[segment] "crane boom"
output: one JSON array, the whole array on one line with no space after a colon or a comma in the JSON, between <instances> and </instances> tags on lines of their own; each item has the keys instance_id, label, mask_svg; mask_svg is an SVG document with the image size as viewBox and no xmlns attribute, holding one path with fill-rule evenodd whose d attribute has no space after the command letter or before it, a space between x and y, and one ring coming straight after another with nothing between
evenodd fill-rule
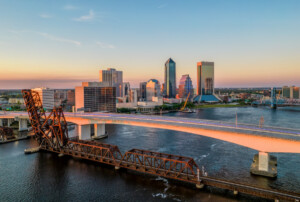
<instances>
[{"instance_id":1,"label":"crane boom","mask_svg":"<svg viewBox=\"0 0 300 202\"><path fill-rule=\"evenodd\" d=\"M187 104L190 94L190 92L189 92L185 102L182 108L181 109L182 112L185 108Z\"/></svg>"}]
</instances>

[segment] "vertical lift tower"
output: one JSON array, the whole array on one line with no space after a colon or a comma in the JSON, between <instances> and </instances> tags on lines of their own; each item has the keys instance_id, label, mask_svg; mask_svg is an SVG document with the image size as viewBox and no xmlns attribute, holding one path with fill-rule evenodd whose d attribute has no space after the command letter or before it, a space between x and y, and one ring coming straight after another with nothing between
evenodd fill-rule
<instances>
[{"instance_id":1,"label":"vertical lift tower","mask_svg":"<svg viewBox=\"0 0 300 202\"><path fill-rule=\"evenodd\" d=\"M274 87L272 88L271 89L271 107L272 109L276 109L277 107L276 91L276 88Z\"/></svg>"}]
</instances>

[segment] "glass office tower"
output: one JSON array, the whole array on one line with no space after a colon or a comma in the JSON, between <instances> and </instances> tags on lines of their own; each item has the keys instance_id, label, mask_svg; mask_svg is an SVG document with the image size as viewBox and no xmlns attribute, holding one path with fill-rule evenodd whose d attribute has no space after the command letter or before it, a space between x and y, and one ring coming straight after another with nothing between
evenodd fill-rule
<instances>
[{"instance_id":1,"label":"glass office tower","mask_svg":"<svg viewBox=\"0 0 300 202\"><path fill-rule=\"evenodd\" d=\"M213 95L214 93L214 62L198 62L197 65L197 94L200 95Z\"/></svg>"},{"instance_id":2,"label":"glass office tower","mask_svg":"<svg viewBox=\"0 0 300 202\"><path fill-rule=\"evenodd\" d=\"M176 63L170 58L166 61L165 66L165 71L164 88L164 93L166 97L171 98L175 98L176 94Z\"/></svg>"},{"instance_id":3,"label":"glass office tower","mask_svg":"<svg viewBox=\"0 0 300 202\"><path fill-rule=\"evenodd\" d=\"M179 83L179 97L182 98L187 98L188 94L190 94L189 99L190 101L193 97L193 90L194 92L193 88L192 81L189 75L188 74L186 75L182 75L182 76Z\"/></svg>"}]
</instances>

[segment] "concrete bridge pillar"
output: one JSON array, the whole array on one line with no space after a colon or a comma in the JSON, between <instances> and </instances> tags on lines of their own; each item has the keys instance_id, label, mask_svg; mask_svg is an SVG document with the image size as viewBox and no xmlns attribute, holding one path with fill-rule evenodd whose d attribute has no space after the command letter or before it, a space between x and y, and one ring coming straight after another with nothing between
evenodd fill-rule
<instances>
[{"instance_id":1,"label":"concrete bridge pillar","mask_svg":"<svg viewBox=\"0 0 300 202\"><path fill-rule=\"evenodd\" d=\"M91 125L89 124L87 125L78 125L78 135L80 140L90 140L91 138Z\"/></svg>"},{"instance_id":2,"label":"concrete bridge pillar","mask_svg":"<svg viewBox=\"0 0 300 202\"><path fill-rule=\"evenodd\" d=\"M258 170L264 171L268 171L269 169L269 165L270 157L268 153L264 152L259 152L258 157Z\"/></svg>"},{"instance_id":3,"label":"concrete bridge pillar","mask_svg":"<svg viewBox=\"0 0 300 202\"><path fill-rule=\"evenodd\" d=\"M14 119L7 119L7 125L9 128L12 123Z\"/></svg>"},{"instance_id":4,"label":"concrete bridge pillar","mask_svg":"<svg viewBox=\"0 0 300 202\"><path fill-rule=\"evenodd\" d=\"M19 119L19 131L24 131L28 130L27 121L27 119Z\"/></svg>"},{"instance_id":5,"label":"concrete bridge pillar","mask_svg":"<svg viewBox=\"0 0 300 202\"><path fill-rule=\"evenodd\" d=\"M94 136L93 138L95 139L102 138L107 136L105 130L105 124L103 123L99 123L101 124L94 124Z\"/></svg>"},{"instance_id":6,"label":"concrete bridge pillar","mask_svg":"<svg viewBox=\"0 0 300 202\"><path fill-rule=\"evenodd\" d=\"M271 178L277 177L277 158L274 156L268 154L270 153L264 152L260 152L254 156L250 171L252 174L259 175L267 177L273 177Z\"/></svg>"},{"instance_id":7,"label":"concrete bridge pillar","mask_svg":"<svg viewBox=\"0 0 300 202\"><path fill-rule=\"evenodd\" d=\"M3 119L0 119L0 126L3 126Z\"/></svg>"}]
</instances>

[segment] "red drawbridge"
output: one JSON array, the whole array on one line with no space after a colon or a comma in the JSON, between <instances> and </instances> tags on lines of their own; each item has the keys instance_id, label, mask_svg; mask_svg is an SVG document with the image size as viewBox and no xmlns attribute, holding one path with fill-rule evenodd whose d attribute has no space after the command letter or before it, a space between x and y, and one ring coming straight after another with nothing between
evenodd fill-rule
<instances>
[{"instance_id":1,"label":"red drawbridge","mask_svg":"<svg viewBox=\"0 0 300 202\"><path fill-rule=\"evenodd\" d=\"M256 187L252 185L242 184L214 178L202 176L198 166L192 158L169 154L155 152L138 149L132 149L128 151L123 155L117 146L98 142L80 140L77 138L69 138L68 135L67 123L61 108L54 108L48 116L44 110L38 93L30 90L22 90L22 92L29 117L36 139L42 150L59 153L80 158L94 161L114 166L116 169L123 168L177 180L196 184L198 188L205 185L212 186L224 189L233 190L235 194L239 192L270 199L280 199L299 202L300 198L300 194L277 191Z\"/></svg>"},{"instance_id":2,"label":"red drawbridge","mask_svg":"<svg viewBox=\"0 0 300 202\"><path fill-rule=\"evenodd\" d=\"M13 133L13 129L12 129L8 127L6 127L0 126L0 140L3 141L14 139L15 137Z\"/></svg>"}]
</instances>

